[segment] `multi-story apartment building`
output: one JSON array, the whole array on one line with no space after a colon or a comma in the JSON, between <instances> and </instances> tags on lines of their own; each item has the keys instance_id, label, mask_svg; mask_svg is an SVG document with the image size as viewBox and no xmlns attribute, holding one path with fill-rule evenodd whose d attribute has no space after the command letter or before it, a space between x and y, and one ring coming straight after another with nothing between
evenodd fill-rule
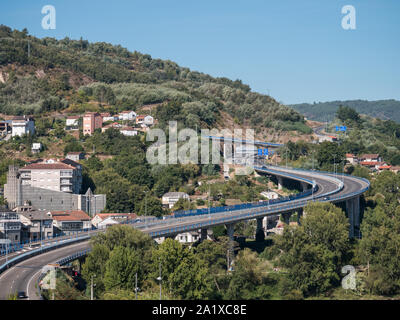
<instances>
[{"instance_id":1,"label":"multi-story apartment building","mask_svg":"<svg viewBox=\"0 0 400 320\"><path fill-rule=\"evenodd\" d=\"M84 115L83 120L83 134L86 135L92 135L97 128L101 128L102 126L103 119L99 113L95 112L88 112Z\"/></svg>"},{"instance_id":2,"label":"multi-story apartment building","mask_svg":"<svg viewBox=\"0 0 400 320\"><path fill-rule=\"evenodd\" d=\"M65 159L61 161L56 161L51 159L44 162L31 164L24 167L19 170L22 181L22 185L26 185L34 187L57 191L75 193L79 193L81 188L82 180L82 170L81 165L69 159Z\"/></svg>"},{"instance_id":3,"label":"multi-story apartment building","mask_svg":"<svg viewBox=\"0 0 400 320\"><path fill-rule=\"evenodd\" d=\"M9 170L7 176L7 182L4 186L4 196L10 209L19 208L27 203L31 206L38 210L56 211L63 210L82 210L92 215L99 213L106 207L106 194L93 194L89 187L85 194L80 194L80 190L82 185L82 168L80 164L70 159L65 159L60 161L48 161L40 163L31 164L22 168L13 165L9 166Z\"/></svg>"},{"instance_id":4,"label":"multi-story apartment building","mask_svg":"<svg viewBox=\"0 0 400 320\"><path fill-rule=\"evenodd\" d=\"M32 118L25 116L17 116L12 119L11 123L12 127L12 136L22 136L26 134L28 134L33 135L35 131L35 126L33 118Z\"/></svg>"}]
</instances>

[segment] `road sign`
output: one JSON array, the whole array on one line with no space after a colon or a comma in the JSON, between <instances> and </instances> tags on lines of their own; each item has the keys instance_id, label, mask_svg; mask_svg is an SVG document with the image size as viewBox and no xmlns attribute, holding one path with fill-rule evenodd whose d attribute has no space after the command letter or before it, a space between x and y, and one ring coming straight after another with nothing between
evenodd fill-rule
<instances>
[{"instance_id":1,"label":"road sign","mask_svg":"<svg viewBox=\"0 0 400 320\"><path fill-rule=\"evenodd\" d=\"M7 239L0 239L0 244L10 244L11 242L11 240Z\"/></svg>"},{"instance_id":2,"label":"road sign","mask_svg":"<svg viewBox=\"0 0 400 320\"><path fill-rule=\"evenodd\" d=\"M259 156L263 156L264 154L264 156L273 155L274 151L270 150L268 148L266 149L258 149L258 154Z\"/></svg>"},{"instance_id":3,"label":"road sign","mask_svg":"<svg viewBox=\"0 0 400 320\"><path fill-rule=\"evenodd\" d=\"M336 126L336 131L340 131L345 132L347 130L347 126Z\"/></svg>"}]
</instances>

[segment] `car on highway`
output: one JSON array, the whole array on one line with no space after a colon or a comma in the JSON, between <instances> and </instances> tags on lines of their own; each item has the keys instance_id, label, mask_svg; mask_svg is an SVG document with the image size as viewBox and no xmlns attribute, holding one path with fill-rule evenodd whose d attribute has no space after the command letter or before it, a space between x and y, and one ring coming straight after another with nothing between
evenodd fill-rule
<instances>
[{"instance_id":1,"label":"car on highway","mask_svg":"<svg viewBox=\"0 0 400 320\"><path fill-rule=\"evenodd\" d=\"M26 291L19 291L17 294L17 298L20 299L24 299L28 298L25 292Z\"/></svg>"}]
</instances>

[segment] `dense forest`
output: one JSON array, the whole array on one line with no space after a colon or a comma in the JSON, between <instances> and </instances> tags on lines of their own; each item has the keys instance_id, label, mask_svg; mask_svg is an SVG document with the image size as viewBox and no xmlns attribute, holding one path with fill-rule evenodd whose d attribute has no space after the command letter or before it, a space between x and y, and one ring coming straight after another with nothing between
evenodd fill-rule
<instances>
[{"instance_id":1,"label":"dense forest","mask_svg":"<svg viewBox=\"0 0 400 320\"><path fill-rule=\"evenodd\" d=\"M341 105L350 107L354 109L359 113L367 115L374 118L378 118L382 120L392 120L400 124L400 101L391 99L389 100L379 100L375 101L359 100L340 101L320 102L311 104L307 103L289 105L293 108L311 120L322 121L329 121L333 120L338 109Z\"/></svg>"},{"instance_id":2,"label":"dense forest","mask_svg":"<svg viewBox=\"0 0 400 320\"><path fill-rule=\"evenodd\" d=\"M203 113L213 113L208 118L219 119L222 111L228 114L239 124L264 126L286 131L297 130L310 134L310 129L305 125L303 116L287 106L283 106L269 96L252 92L249 86L244 84L239 80L233 81L226 78L217 78L179 66L170 60L152 59L150 55L137 52L131 52L122 47L101 42L91 43L82 39L78 40L46 38L39 39L29 35L27 30L17 31L3 25L0 28L0 76L0 113L11 114L39 114L50 111L61 110L71 106L72 110L83 111L88 109L88 101L94 94L98 102L110 104L110 111L121 111L128 108L135 110L143 105L174 101L190 112L189 122L193 127L202 121Z\"/></svg>"}]
</instances>

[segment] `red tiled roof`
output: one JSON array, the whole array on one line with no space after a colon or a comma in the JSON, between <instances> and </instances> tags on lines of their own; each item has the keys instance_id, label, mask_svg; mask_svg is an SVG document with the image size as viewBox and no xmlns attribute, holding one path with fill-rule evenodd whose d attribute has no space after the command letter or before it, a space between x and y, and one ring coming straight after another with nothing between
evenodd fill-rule
<instances>
[{"instance_id":1,"label":"red tiled roof","mask_svg":"<svg viewBox=\"0 0 400 320\"><path fill-rule=\"evenodd\" d=\"M371 161L361 161L360 163L361 165L370 166L383 165L384 163L385 162Z\"/></svg>"},{"instance_id":2,"label":"red tiled roof","mask_svg":"<svg viewBox=\"0 0 400 320\"><path fill-rule=\"evenodd\" d=\"M131 127L124 127L119 130L123 131L137 131L137 130Z\"/></svg>"},{"instance_id":3,"label":"red tiled roof","mask_svg":"<svg viewBox=\"0 0 400 320\"><path fill-rule=\"evenodd\" d=\"M392 167L389 165L382 165L384 166L379 166L378 169L389 169Z\"/></svg>"},{"instance_id":4,"label":"red tiled roof","mask_svg":"<svg viewBox=\"0 0 400 320\"><path fill-rule=\"evenodd\" d=\"M56 162L58 163L32 163L20 169L23 170L51 170L70 169L74 169L74 167L70 165L60 162Z\"/></svg>"},{"instance_id":5,"label":"red tiled roof","mask_svg":"<svg viewBox=\"0 0 400 320\"><path fill-rule=\"evenodd\" d=\"M353 158L356 156L354 154L348 153L346 155L347 158Z\"/></svg>"},{"instance_id":6,"label":"red tiled roof","mask_svg":"<svg viewBox=\"0 0 400 320\"><path fill-rule=\"evenodd\" d=\"M54 220L59 221L86 221L90 220L90 218L84 211L80 210L73 210L69 211L52 211L50 212Z\"/></svg>"},{"instance_id":7,"label":"red tiled roof","mask_svg":"<svg viewBox=\"0 0 400 320\"><path fill-rule=\"evenodd\" d=\"M359 158L364 159L368 158L372 159L375 158L379 158L379 154L364 154Z\"/></svg>"}]
</instances>

